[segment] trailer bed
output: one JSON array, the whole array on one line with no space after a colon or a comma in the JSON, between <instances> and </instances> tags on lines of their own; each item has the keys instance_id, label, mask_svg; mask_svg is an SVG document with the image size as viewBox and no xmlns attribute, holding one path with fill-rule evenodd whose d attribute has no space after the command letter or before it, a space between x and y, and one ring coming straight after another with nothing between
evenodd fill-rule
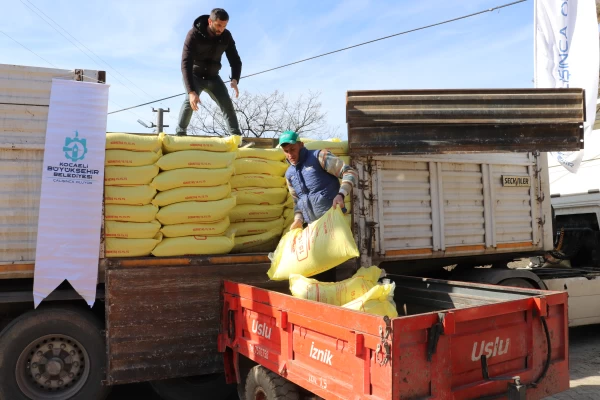
<instances>
[{"instance_id":1,"label":"trailer bed","mask_svg":"<svg viewBox=\"0 0 600 400\"><path fill-rule=\"evenodd\" d=\"M231 382L244 380L244 372L240 366L245 357L324 399L443 399L506 398L511 394L526 393L527 399L540 399L569 388L568 358L567 293L512 288L408 277L396 277L395 301L401 316L391 319L357 312L343 308L295 298L285 294L229 281L224 282L224 298L219 350L225 352L226 372Z\"/></svg>"}]
</instances>

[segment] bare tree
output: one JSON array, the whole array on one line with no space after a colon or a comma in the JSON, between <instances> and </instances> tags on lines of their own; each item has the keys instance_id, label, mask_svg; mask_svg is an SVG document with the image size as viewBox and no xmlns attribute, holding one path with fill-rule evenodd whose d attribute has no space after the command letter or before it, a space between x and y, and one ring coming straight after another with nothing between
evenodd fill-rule
<instances>
[{"instance_id":1,"label":"bare tree","mask_svg":"<svg viewBox=\"0 0 600 400\"><path fill-rule=\"evenodd\" d=\"M286 130L292 130L307 137L322 139L331 137L338 131L328 126L326 122L326 113L321 110L322 105L319 100L320 93L311 91L294 100L288 100L281 92L275 91L269 94L255 94L243 92L238 99L232 99L243 136L250 137L265 138L278 137L280 133ZM223 136L228 135L228 130L222 113L218 105L211 101L201 103L199 111L195 113L188 129L191 134L200 135Z\"/></svg>"}]
</instances>

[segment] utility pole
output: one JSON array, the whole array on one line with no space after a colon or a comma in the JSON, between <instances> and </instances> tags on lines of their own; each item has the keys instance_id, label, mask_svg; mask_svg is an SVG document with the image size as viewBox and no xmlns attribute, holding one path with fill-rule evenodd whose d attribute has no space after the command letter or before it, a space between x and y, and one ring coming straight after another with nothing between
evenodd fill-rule
<instances>
[{"instance_id":1,"label":"utility pole","mask_svg":"<svg viewBox=\"0 0 600 400\"><path fill-rule=\"evenodd\" d=\"M161 108L156 109L152 108L152 111L157 113L157 120L156 125L157 129L157 133L162 133L165 127L169 127L169 125L164 125L163 122L163 113L166 112L170 112L170 108L165 110Z\"/></svg>"}]
</instances>

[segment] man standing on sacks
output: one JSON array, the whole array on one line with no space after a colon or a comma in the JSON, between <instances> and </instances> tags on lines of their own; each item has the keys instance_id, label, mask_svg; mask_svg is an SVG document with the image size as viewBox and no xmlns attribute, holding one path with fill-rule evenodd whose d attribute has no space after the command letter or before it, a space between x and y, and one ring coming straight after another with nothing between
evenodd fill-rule
<instances>
[{"instance_id":1,"label":"man standing on sacks","mask_svg":"<svg viewBox=\"0 0 600 400\"><path fill-rule=\"evenodd\" d=\"M353 187L357 184L358 176L356 171L337 157L327 150L320 150L310 151L304 147L303 142L299 139L298 134L292 131L284 131L279 138L279 145L283 150L290 165L287 170L285 175L289 191L294 201L294 221L289 229L301 228L323 216L330 208L339 206L343 209L345 197L351 195ZM342 180L341 185L338 179Z\"/></svg>"},{"instance_id":2,"label":"man standing on sacks","mask_svg":"<svg viewBox=\"0 0 600 400\"><path fill-rule=\"evenodd\" d=\"M224 116L231 135L241 135L235 110L227 88L219 75L222 55L225 53L231 67L231 87L235 92L236 99L239 95L238 84L240 79L242 64L231 32L226 29L229 19L229 15L224 9L214 8L209 15L202 15L195 20L192 28L188 33L185 40L182 55L181 67L184 85L186 90L186 97L181 107L176 134L180 136L185 136L194 110L198 112L200 100L199 96L202 91L206 91L219 106Z\"/></svg>"}]
</instances>

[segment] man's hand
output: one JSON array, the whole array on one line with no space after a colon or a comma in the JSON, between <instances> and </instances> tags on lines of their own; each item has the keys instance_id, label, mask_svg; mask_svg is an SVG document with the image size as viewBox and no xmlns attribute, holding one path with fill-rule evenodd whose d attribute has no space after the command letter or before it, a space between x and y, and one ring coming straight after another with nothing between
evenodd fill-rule
<instances>
[{"instance_id":1,"label":"man's hand","mask_svg":"<svg viewBox=\"0 0 600 400\"><path fill-rule=\"evenodd\" d=\"M334 199L333 201L333 205L332 205L334 209L338 206L343 209L345 207L344 202L344 198L342 195L338 194Z\"/></svg>"},{"instance_id":2,"label":"man's hand","mask_svg":"<svg viewBox=\"0 0 600 400\"><path fill-rule=\"evenodd\" d=\"M290 231L298 228L302 228L303 222L303 221L299 219L295 219L291 226L290 227Z\"/></svg>"},{"instance_id":3,"label":"man's hand","mask_svg":"<svg viewBox=\"0 0 600 400\"><path fill-rule=\"evenodd\" d=\"M230 84L231 88L235 91L235 97L238 98L239 96L238 83L236 79L232 79Z\"/></svg>"},{"instance_id":4,"label":"man's hand","mask_svg":"<svg viewBox=\"0 0 600 400\"><path fill-rule=\"evenodd\" d=\"M194 111L198 111L199 109L198 103L199 104L201 103L200 99L198 95L195 91L193 91L189 93L189 101L191 106Z\"/></svg>"}]
</instances>

